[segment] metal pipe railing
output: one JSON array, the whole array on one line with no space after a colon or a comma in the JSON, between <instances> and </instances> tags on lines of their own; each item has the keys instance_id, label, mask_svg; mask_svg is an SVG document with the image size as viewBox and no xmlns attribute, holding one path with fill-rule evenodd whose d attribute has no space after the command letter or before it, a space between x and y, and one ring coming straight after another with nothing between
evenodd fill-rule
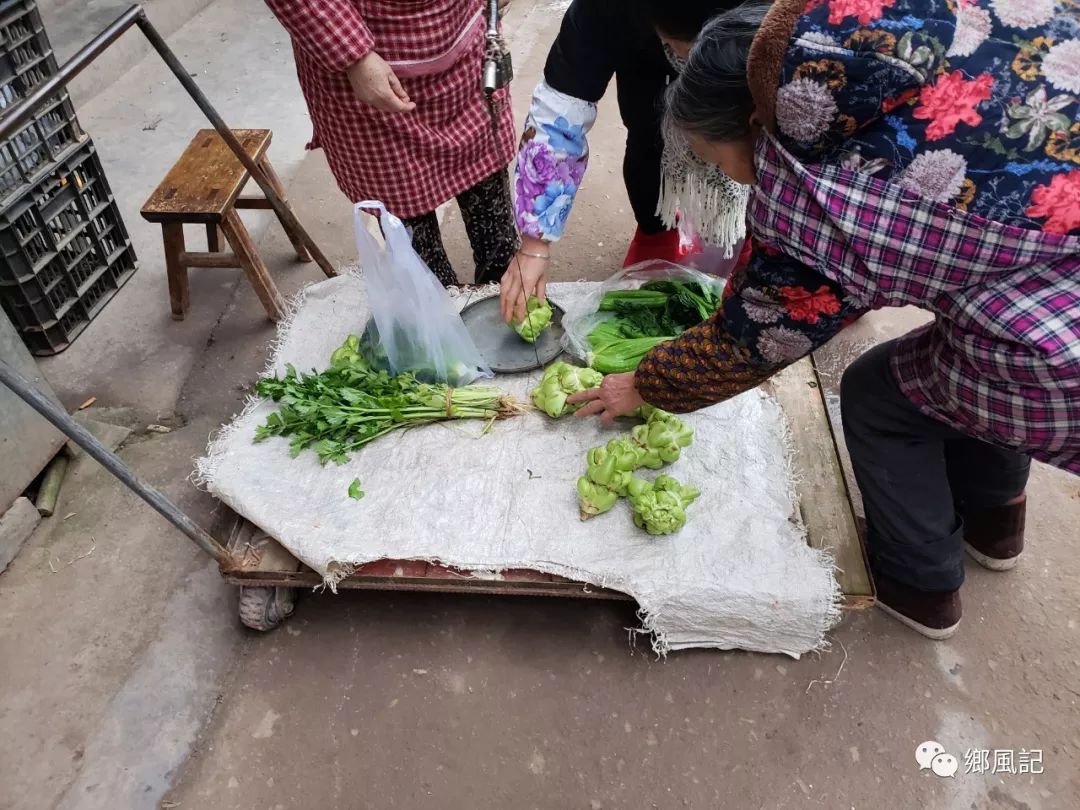
<instances>
[{"instance_id":1,"label":"metal pipe railing","mask_svg":"<svg viewBox=\"0 0 1080 810\"><path fill-rule=\"evenodd\" d=\"M6 110L0 121L0 141L10 138L48 98L60 91L134 24L138 27L258 185L283 223L299 236L313 258L328 277L337 276L336 271L265 176L262 170L248 154L138 5L133 5L103 30L58 69L57 73L40 84L23 100ZM160 491L138 478L116 454L102 444L69 414L45 396L4 360L0 358L0 381L87 453L220 564L230 561L231 556L225 547L203 529Z\"/></svg>"},{"instance_id":2,"label":"metal pipe railing","mask_svg":"<svg viewBox=\"0 0 1080 810\"><path fill-rule=\"evenodd\" d=\"M224 546L201 528L165 495L154 487L145 483L113 452L94 437L91 433L64 410L35 388L32 384L5 361L0 358L0 381L86 452L178 529L221 564L230 559L230 555Z\"/></svg>"}]
</instances>

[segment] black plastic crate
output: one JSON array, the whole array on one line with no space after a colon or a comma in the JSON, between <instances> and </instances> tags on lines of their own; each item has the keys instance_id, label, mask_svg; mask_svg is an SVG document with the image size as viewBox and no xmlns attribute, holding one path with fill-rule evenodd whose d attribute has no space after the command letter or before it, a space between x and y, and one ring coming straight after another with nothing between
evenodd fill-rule
<instances>
[{"instance_id":1,"label":"black plastic crate","mask_svg":"<svg viewBox=\"0 0 1080 810\"><path fill-rule=\"evenodd\" d=\"M108 302L131 277L138 268L133 249L128 246L117 251L110 264L99 272L92 282L84 286L82 295L68 302L61 310L62 314L57 319L20 331L24 342L32 354L40 356L55 355L66 349L100 312Z\"/></svg>"},{"instance_id":2,"label":"black plastic crate","mask_svg":"<svg viewBox=\"0 0 1080 810\"><path fill-rule=\"evenodd\" d=\"M108 185L92 142L88 138L62 155L49 173L0 212L0 303L35 354L53 354L65 348L136 269L136 261L128 235Z\"/></svg>"},{"instance_id":3,"label":"black plastic crate","mask_svg":"<svg viewBox=\"0 0 1080 810\"><path fill-rule=\"evenodd\" d=\"M61 91L36 110L31 121L9 139L0 144L0 205L47 172L52 162L69 147L84 137L66 91ZM16 0L8 3L0 3L0 112L26 98L36 86L57 72L57 64L34 0Z\"/></svg>"}]
</instances>

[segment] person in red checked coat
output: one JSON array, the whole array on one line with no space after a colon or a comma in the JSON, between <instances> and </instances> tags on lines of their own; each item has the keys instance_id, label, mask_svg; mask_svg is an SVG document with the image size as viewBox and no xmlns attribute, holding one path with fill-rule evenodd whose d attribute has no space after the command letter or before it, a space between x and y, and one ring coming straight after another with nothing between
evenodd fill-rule
<instances>
[{"instance_id":1,"label":"person in red checked coat","mask_svg":"<svg viewBox=\"0 0 1080 810\"><path fill-rule=\"evenodd\" d=\"M457 200L474 254L476 282L497 281L518 248L507 168L515 152L515 138L508 87L497 91L490 106L482 87L487 2L475 0L266 0L268 6L291 36L300 84L309 108L315 134L308 148L323 148L338 185L352 201L380 200L411 229L414 247L441 282L448 286L460 283L443 247L435 208L453 198ZM510 0L499 0L501 10Z\"/></svg>"}]
</instances>

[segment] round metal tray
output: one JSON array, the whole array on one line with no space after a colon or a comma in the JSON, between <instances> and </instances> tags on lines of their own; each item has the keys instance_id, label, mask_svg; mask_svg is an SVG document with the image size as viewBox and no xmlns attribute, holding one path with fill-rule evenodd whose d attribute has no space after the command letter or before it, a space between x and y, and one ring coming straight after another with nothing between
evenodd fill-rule
<instances>
[{"instance_id":1,"label":"round metal tray","mask_svg":"<svg viewBox=\"0 0 1080 810\"><path fill-rule=\"evenodd\" d=\"M564 332L562 321L564 311L553 301L548 301L554 311L551 325L541 333L536 343L531 344L523 340L502 318L499 296L492 296L467 305L461 312L461 316L476 346L487 365L496 373L521 373L544 367L562 353L562 339Z\"/></svg>"}]
</instances>

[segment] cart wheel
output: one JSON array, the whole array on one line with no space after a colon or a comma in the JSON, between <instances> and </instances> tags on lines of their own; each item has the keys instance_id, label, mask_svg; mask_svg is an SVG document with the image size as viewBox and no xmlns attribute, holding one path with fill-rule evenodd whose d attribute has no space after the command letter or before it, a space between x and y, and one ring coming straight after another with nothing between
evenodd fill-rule
<instances>
[{"instance_id":1,"label":"cart wheel","mask_svg":"<svg viewBox=\"0 0 1080 810\"><path fill-rule=\"evenodd\" d=\"M239 603L239 616L242 624L249 628L260 631L268 631L273 629L293 613L297 591L293 588L281 587L241 587Z\"/></svg>"}]
</instances>

